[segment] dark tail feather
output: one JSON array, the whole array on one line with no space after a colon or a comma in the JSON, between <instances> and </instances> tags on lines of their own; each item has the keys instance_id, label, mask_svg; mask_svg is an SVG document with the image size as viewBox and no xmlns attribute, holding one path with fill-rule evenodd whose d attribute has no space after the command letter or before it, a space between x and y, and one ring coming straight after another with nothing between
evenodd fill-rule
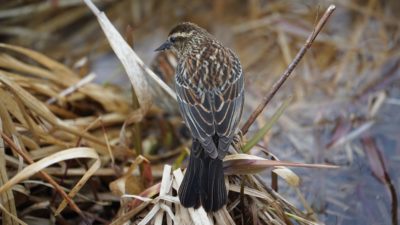
<instances>
[{"instance_id":1,"label":"dark tail feather","mask_svg":"<svg viewBox=\"0 0 400 225\"><path fill-rule=\"evenodd\" d=\"M195 152L197 145L193 144L189 162L184 178L178 192L179 198L182 205L187 208L191 207L195 207L195 208L199 207L200 203L200 185L199 180L200 174L202 170L201 160L198 155L196 156Z\"/></svg>"},{"instance_id":2,"label":"dark tail feather","mask_svg":"<svg viewBox=\"0 0 400 225\"><path fill-rule=\"evenodd\" d=\"M189 163L183 180L178 192L179 198L182 205L187 208L192 207L198 208L202 204L206 212L217 211L225 205L227 201L227 194L224 180L223 165L223 161L217 158L215 159L210 158L204 151L202 146L198 141L194 140L192 146Z\"/></svg>"},{"instance_id":3,"label":"dark tail feather","mask_svg":"<svg viewBox=\"0 0 400 225\"><path fill-rule=\"evenodd\" d=\"M202 165L203 163L201 174L200 185L202 190L201 193L201 201L204 208L207 212L213 211L217 211L225 205L227 201L227 195L224 178L223 168L223 164L222 160L218 159L212 159L206 155L202 160Z\"/></svg>"}]
</instances>

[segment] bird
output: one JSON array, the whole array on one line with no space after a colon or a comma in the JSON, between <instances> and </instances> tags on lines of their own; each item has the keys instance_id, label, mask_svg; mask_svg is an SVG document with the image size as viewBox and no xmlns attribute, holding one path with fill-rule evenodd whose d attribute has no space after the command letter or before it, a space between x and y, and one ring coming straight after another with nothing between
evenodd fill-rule
<instances>
[{"instance_id":1,"label":"bird","mask_svg":"<svg viewBox=\"0 0 400 225\"><path fill-rule=\"evenodd\" d=\"M206 212L216 212L227 204L228 195L225 184L223 165L223 160L229 149L237 130L240 119L242 115L244 99L244 76L238 56L230 49L225 46L206 30L191 22L183 22L176 25L170 32L167 39L156 51L163 51L170 50L176 54L178 59L175 75L175 86L180 113L192 136L192 145L190 151L189 162L182 182L178 190L178 194L181 205L187 208L193 207L197 208L202 206Z\"/></svg>"}]
</instances>

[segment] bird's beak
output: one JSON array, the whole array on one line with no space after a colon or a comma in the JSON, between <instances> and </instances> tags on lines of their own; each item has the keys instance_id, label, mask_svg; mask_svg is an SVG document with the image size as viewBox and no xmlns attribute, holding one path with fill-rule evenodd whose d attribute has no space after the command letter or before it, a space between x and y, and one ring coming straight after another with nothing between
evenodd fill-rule
<instances>
[{"instance_id":1,"label":"bird's beak","mask_svg":"<svg viewBox=\"0 0 400 225\"><path fill-rule=\"evenodd\" d=\"M165 41L162 45L158 47L155 51L160 51L167 50L171 48L172 44L168 39L167 41Z\"/></svg>"}]
</instances>

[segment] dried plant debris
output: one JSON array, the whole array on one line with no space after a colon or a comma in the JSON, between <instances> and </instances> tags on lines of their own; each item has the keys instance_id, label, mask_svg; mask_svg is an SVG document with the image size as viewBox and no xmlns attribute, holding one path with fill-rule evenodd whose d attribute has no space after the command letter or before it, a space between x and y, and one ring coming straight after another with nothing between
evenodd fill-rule
<instances>
[{"instance_id":1,"label":"dried plant debris","mask_svg":"<svg viewBox=\"0 0 400 225\"><path fill-rule=\"evenodd\" d=\"M104 14L80 0L24 0L3 2L0 8L0 224L286 224L398 224L399 159L398 155L400 88L399 2L370 0L365 2L336 0L326 2L278 0L268 1L188 1L124 0L92 1ZM186 209L181 207L176 196L176 191L184 173L184 165L190 143L190 135L182 123L173 94L176 57L168 53L156 55L153 51L177 22L192 21L204 27L237 52L244 68L247 92L243 119L247 119L290 63L313 29L328 4L335 4L338 8L291 76L251 127L242 142L237 142L232 154L241 147L246 154L233 154L224 161L229 198L227 207L214 214L207 214L201 209ZM325 169L327 164L340 165L340 169Z\"/></svg>"},{"instance_id":2,"label":"dried plant debris","mask_svg":"<svg viewBox=\"0 0 400 225\"><path fill-rule=\"evenodd\" d=\"M7 224L16 224L21 220L34 224L49 213L42 214L51 206L50 220L63 220L64 215L72 213L71 209L84 219L89 212L89 218L103 222L105 221L98 216L91 215L89 210L109 207L118 199L109 194L108 186L92 191L93 197L86 197L80 193L89 191L87 182L97 185L92 176L107 177L114 177L123 172L130 163L127 159L136 157L129 140L133 133L132 126L143 118L139 110L131 110L132 105L123 93L114 88L91 83L87 80L93 73L81 78L77 73L61 64L35 51L29 49L7 44L0 44L0 48L4 49L0 62L0 98L1 144L2 176L0 189L1 205L4 212L3 222ZM142 185L132 183L131 179L128 188L129 192L136 187L138 193L144 189ZM141 172L142 176L129 174L129 177L135 178L142 183L148 173ZM16 208L25 204L23 213L17 215ZM39 171L43 177L43 181L37 180L34 175ZM83 212L81 208L86 202L92 205ZM63 210L69 202L71 208L64 214ZM160 114L151 109L146 115ZM17 188L17 193L13 195L10 188ZM166 133L171 133L166 122ZM16 185L24 181L26 185ZM63 200L58 194L68 198ZM56 174L57 179L49 177ZM59 190L53 193L52 188ZM156 171L150 174L157 175ZM80 189L86 186L85 191ZM119 167L114 161L118 161ZM148 167L149 172L153 169Z\"/></svg>"},{"instance_id":3,"label":"dried plant debris","mask_svg":"<svg viewBox=\"0 0 400 225\"><path fill-rule=\"evenodd\" d=\"M236 176L231 176L226 180L229 193L230 201L226 207L214 213L206 213L203 208L194 209L182 207L176 194L183 177L182 171L178 169L173 172L171 166L167 165L164 168L161 184L152 187L139 195L123 195L127 198L132 198L143 203L138 203L139 205L129 210L121 208L120 211L121 216L111 224L123 224L131 218L142 218L138 224L147 224L151 221L155 224L197 224L201 225L226 224L235 224L235 221L242 221L246 224L251 224L255 221L259 221L262 224L286 224L290 223L301 224L318 224L311 220L304 214L282 198L279 194L268 188L255 177L246 175L246 178ZM152 198L154 192L149 190L157 188L158 197ZM247 186L242 190L240 184L245 181ZM296 177L292 174L286 177ZM126 206L128 209L133 206Z\"/></svg>"}]
</instances>

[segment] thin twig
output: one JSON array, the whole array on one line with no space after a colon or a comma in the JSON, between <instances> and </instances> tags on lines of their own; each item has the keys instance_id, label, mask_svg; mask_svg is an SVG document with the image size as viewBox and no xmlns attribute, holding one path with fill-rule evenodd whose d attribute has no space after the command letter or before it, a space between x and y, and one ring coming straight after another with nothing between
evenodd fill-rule
<instances>
[{"instance_id":1,"label":"thin twig","mask_svg":"<svg viewBox=\"0 0 400 225\"><path fill-rule=\"evenodd\" d=\"M56 181L50 176L46 173L42 171L39 171L39 174L52 185L59 194L67 201L71 208L73 210L77 213L84 219L85 219L85 217L81 210L79 208L72 200L64 191ZM21 156L22 156L25 161L29 164L31 164L35 163L28 154L27 154L16 146L12 140L4 133L0 131L1 136L4 140L10 147L11 148Z\"/></svg>"},{"instance_id":2,"label":"thin twig","mask_svg":"<svg viewBox=\"0 0 400 225\"><path fill-rule=\"evenodd\" d=\"M258 106L253 112L248 119L241 129L243 135L247 133L250 126L254 123L256 119L271 100L283 84L291 74L292 72L303 57L314 41L332 13L336 9L335 5L330 5L323 15L303 46L298 53L286 70L281 76L278 81L274 84L271 90Z\"/></svg>"},{"instance_id":3,"label":"thin twig","mask_svg":"<svg viewBox=\"0 0 400 225\"><path fill-rule=\"evenodd\" d=\"M46 101L46 104L50 104L49 105L54 103L59 99L68 95L76 91L81 87L91 82L96 78L96 74L94 73L90 73L82 79L80 80L76 83L60 92L58 95L51 98Z\"/></svg>"}]
</instances>

